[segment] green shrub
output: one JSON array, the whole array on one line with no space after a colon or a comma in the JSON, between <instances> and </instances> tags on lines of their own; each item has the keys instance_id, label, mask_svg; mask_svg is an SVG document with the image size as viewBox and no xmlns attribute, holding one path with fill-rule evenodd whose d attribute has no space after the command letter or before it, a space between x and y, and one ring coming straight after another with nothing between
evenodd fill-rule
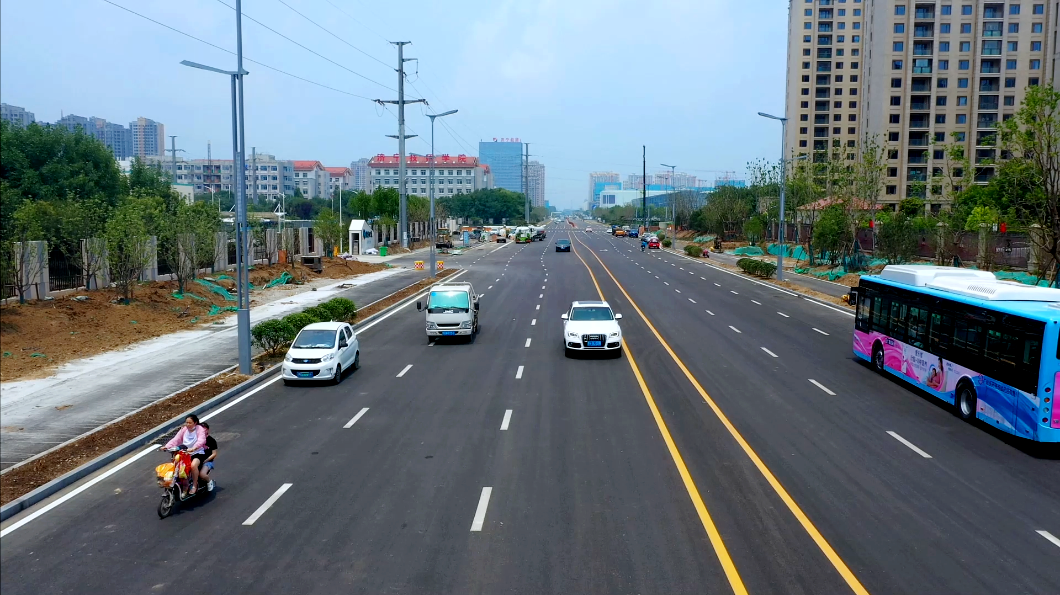
<instances>
[{"instance_id":1,"label":"green shrub","mask_svg":"<svg viewBox=\"0 0 1060 595\"><path fill-rule=\"evenodd\" d=\"M318 322L315 318L303 312L288 315L281 319L281 321L289 325L292 330L292 337L296 335L301 329L310 324Z\"/></svg>"},{"instance_id":2,"label":"green shrub","mask_svg":"<svg viewBox=\"0 0 1060 595\"><path fill-rule=\"evenodd\" d=\"M251 330L252 337L255 343L267 353L272 355L288 345L293 340L296 333L285 319L273 319L261 322L253 326Z\"/></svg>"},{"instance_id":3,"label":"green shrub","mask_svg":"<svg viewBox=\"0 0 1060 595\"><path fill-rule=\"evenodd\" d=\"M329 322L333 320L332 314L330 310L319 305L313 307L307 308L301 312L304 314L310 316L314 319L315 322Z\"/></svg>"},{"instance_id":4,"label":"green shrub","mask_svg":"<svg viewBox=\"0 0 1060 595\"><path fill-rule=\"evenodd\" d=\"M333 320L348 322L352 322L356 316L356 308L355 304L352 300L345 298L334 298L319 305L330 312Z\"/></svg>"},{"instance_id":5,"label":"green shrub","mask_svg":"<svg viewBox=\"0 0 1060 595\"><path fill-rule=\"evenodd\" d=\"M666 237L665 233L661 230L656 232L655 233L656 237L661 241L663 241Z\"/></svg>"},{"instance_id":6,"label":"green shrub","mask_svg":"<svg viewBox=\"0 0 1060 595\"><path fill-rule=\"evenodd\" d=\"M661 240L662 245L667 248L670 248L672 245L672 241L668 238Z\"/></svg>"},{"instance_id":7,"label":"green shrub","mask_svg":"<svg viewBox=\"0 0 1060 595\"><path fill-rule=\"evenodd\" d=\"M769 262L748 258L742 258L737 261L737 266L749 274L766 278L770 277L775 273L777 268L775 264Z\"/></svg>"},{"instance_id":8,"label":"green shrub","mask_svg":"<svg viewBox=\"0 0 1060 595\"><path fill-rule=\"evenodd\" d=\"M690 256L697 257L701 257L703 253L703 247L698 244L687 244L684 249L686 253Z\"/></svg>"}]
</instances>

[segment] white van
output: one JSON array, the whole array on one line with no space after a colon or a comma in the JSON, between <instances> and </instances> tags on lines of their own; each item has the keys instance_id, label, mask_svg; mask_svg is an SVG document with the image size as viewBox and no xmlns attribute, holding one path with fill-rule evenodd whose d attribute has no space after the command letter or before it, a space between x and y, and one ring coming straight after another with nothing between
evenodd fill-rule
<instances>
[{"instance_id":1,"label":"white van","mask_svg":"<svg viewBox=\"0 0 1060 595\"><path fill-rule=\"evenodd\" d=\"M428 339L434 338L463 336L470 340L478 331L479 297L470 283L453 282L434 285L430 290L426 306L425 328ZM421 301L417 301L417 310L424 311L424 305Z\"/></svg>"}]
</instances>

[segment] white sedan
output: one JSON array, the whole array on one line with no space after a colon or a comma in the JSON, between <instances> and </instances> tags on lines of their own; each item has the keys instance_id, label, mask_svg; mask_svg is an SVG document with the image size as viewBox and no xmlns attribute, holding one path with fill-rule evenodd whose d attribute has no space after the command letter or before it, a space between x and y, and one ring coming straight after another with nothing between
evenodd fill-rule
<instances>
[{"instance_id":1,"label":"white sedan","mask_svg":"<svg viewBox=\"0 0 1060 595\"><path fill-rule=\"evenodd\" d=\"M285 384L300 380L330 380L336 384L340 383L345 370L360 368L358 338L350 325L342 322L322 322L308 325L300 331L290 347L282 365L282 377Z\"/></svg>"},{"instance_id":2,"label":"white sedan","mask_svg":"<svg viewBox=\"0 0 1060 595\"><path fill-rule=\"evenodd\" d=\"M622 333L618 322L623 315L614 313L606 301L575 301L568 312L563 314L563 342L566 356L571 356L574 352L587 351L603 351L614 357L621 357Z\"/></svg>"}]
</instances>

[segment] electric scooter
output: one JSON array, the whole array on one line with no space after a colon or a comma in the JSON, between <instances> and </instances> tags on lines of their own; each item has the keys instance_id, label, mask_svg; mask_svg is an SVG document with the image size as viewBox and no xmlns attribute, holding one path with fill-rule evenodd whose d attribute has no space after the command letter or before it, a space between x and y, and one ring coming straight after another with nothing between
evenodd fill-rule
<instances>
[{"instance_id":1,"label":"electric scooter","mask_svg":"<svg viewBox=\"0 0 1060 595\"><path fill-rule=\"evenodd\" d=\"M181 447L172 449L162 449L166 452L174 454L172 462L163 464L156 467L156 475L158 484L164 491L157 511L160 518L164 519L169 516L184 502L208 492L207 483L200 480L195 494L190 493L191 456Z\"/></svg>"}]
</instances>

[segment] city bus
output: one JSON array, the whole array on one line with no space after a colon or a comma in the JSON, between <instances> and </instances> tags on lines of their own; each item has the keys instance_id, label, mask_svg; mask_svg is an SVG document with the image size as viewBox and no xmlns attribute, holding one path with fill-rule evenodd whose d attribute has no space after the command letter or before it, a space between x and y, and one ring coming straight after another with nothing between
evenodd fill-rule
<instances>
[{"instance_id":1,"label":"city bus","mask_svg":"<svg viewBox=\"0 0 1060 595\"><path fill-rule=\"evenodd\" d=\"M951 267L889 265L878 275L862 277L858 286L850 291L849 302L856 305L853 353L880 372L895 375L955 407L957 415L968 422L978 419L1011 434L1037 442L1060 442L1060 412L1054 400L1060 380L1060 290L997 280L992 273Z\"/></svg>"}]
</instances>

